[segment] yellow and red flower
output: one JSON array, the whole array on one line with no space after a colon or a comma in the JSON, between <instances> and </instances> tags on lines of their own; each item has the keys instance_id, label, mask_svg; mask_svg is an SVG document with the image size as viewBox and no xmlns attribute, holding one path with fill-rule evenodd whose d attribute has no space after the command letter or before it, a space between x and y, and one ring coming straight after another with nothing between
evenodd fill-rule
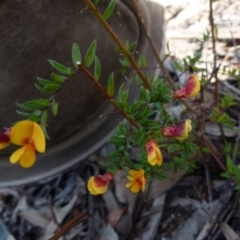
<instances>
[{"instance_id":1,"label":"yellow and red flower","mask_svg":"<svg viewBox=\"0 0 240 240\"><path fill-rule=\"evenodd\" d=\"M162 134L166 137L173 137L179 140L182 140L188 137L189 132L192 130L191 121L190 119L186 119L185 122L181 123L177 125L168 126L163 128L162 130Z\"/></svg>"},{"instance_id":2,"label":"yellow and red flower","mask_svg":"<svg viewBox=\"0 0 240 240\"><path fill-rule=\"evenodd\" d=\"M3 149L5 149L10 143L10 136L11 128L6 128L5 131L0 133L0 150Z\"/></svg>"},{"instance_id":3,"label":"yellow and red flower","mask_svg":"<svg viewBox=\"0 0 240 240\"><path fill-rule=\"evenodd\" d=\"M149 164L153 166L157 165L160 166L162 164L163 160L161 152L157 144L153 139L149 139L146 144L147 155Z\"/></svg>"},{"instance_id":4,"label":"yellow and red flower","mask_svg":"<svg viewBox=\"0 0 240 240\"><path fill-rule=\"evenodd\" d=\"M174 97L177 98L189 98L194 97L199 93L200 89L200 83L199 78L195 75L191 75L188 79L184 87L179 89L174 92Z\"/></svg>"},{"instance_id":5,"label":"yellow and red flower","mask_svg":"<svg viewBox=\"0 0 240 240\"><path fill-rule=\"evenodd\" d=\"M88 181L87 187L89 192L94 195L102 194L106 192L110 183L113 178L113 175L110 173L105 173L104 175L92 176Z\"/></svg>"},{"instance_id":6,"label":"yellow and red flower","mask_svg":"<svg viewBox=\"0 0 240 240\"><path fill-rule=\"evenodd\" d=\"M45 152L45 144L46 146L45 138L44 134L40 126L35 122L34 122L27 120L23 120L14 125L11 130L10 139L11 142L16 145L23 146L17 150L12 154L10 158L10 162L14 164L15 163L19 162L22 167L27 168L31 167L35 162L36 158L35 150L41 153Z\"/></svg>"},{"instance_id":7,"label":"yellow and red flower","mask_svg":"<svg viewBox=\"0 0 240 240\"><path fill-rule=\"evenodd\" d=\"M140 191L140 190L144 191L145 189L146 183L146 179L144 175L144 170L140 169L141 170L131 170L129 171L129 175L127 177L130 182L129 181L126 185L127 188L130 188L131 192L136 193Z\"/></svg>"}]
</instances>

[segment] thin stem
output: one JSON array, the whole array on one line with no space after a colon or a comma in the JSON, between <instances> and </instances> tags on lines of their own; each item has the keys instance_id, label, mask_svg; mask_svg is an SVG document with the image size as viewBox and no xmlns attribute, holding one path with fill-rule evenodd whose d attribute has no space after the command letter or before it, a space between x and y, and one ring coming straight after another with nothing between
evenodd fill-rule
<instances>
[{"instance_id":1,"label":"thin stem","mask_svg":"<svg viewBox=\"0 0 240 240\"><path fill-rule=\"evenodd\" d=\"M89 80L91 80L96 87L103 95L105 97L110 101L115 108L119 110L119 113L131 123L134 127L139 128L138 123L132 119L130 119L124 111L122 111L116 103L116 102L108 93L104 88L94 77L91 73L85 66L80 63L81 64L78 64L79 69L87 76Z\"/></svg>"},{"instance_id":2,"label":"thin stem","mask_svg":"<svg viewBox=\"0 0 240 240\"><path fill-rule=\"evenodd\" d=\"M204 132L203 125L202 123L200 126L201 135L203 140L203 141L207 147L210 151L212 155L215 159L219 165L222 169L223 171L227 171L226 170L225 166L222 163L218 155L217 149L215 147L211 142L206 136Z\"/></svg>"},{"instance_id":3,"label":"thin stem","mask_svg":"<svg viewBox=\"0 0 240 240\"><path fill-rule=\"evenodd\" d=\"M136 0L131 0L133 8L134 8L135 12L143 30L146 37L153 52L153 53L156 58L160 68L162 71L167 81L172 87L175 91L177 88L174 82L170 76L169 73L165 67L158 51L152 39L147 30L145 23L145 21L142 16L140 12L136 3ZM190 106L187 102L182 99L178 99L185 107L197 116L199 117L199 115L197 111Z\"/></svg>"},{"instance_id":4,"label":"thin stem","mask_svg":"<svg viewBox=\"0 0 240 240\"><path fill-rule=\"evenodd\" d=\"M217 69L217 60L216 47L215 40L216 42L215 33L215 29L214 24L213 13L212 0L209 0L209 20L211 28L212 41L212 45L213 61L213 68L215 80L215 102L217 106L219 102L219 96L218 91L219 85L217 73L219 72L214 70Z\"/></svg>"},{"instance_id":5,"label":"thin stem","mask_svg":"<svg viewBox=\"0 0 240 240\"><path fill-rule=\"evenodd\" d=\"M145 75L141 70L136 62L120 40L118 36L117 36L98 10L95 6L91 1L92 0L84 0L87 5L89 8L98 19L99 21L102 25L109 33L112 38L116 43L122 52L126 57L139 76L143 82L146 88L147 88L150 92L152 88L147 79Z\"/></svg>"},{"instance_id":6,"label":"thin stem","mask_svg":"<svg viewBox=\"0 0 240 240\"><path fill-rule=\"evenodd\" d=\"M55 236L53 236L48 240L57 240L59 239L69 231L81 221L82 221L88 218L88 214L86 213L81 213L79 214L68 222L60 229L58 229L60 230L53 235Z\"/></svg>"}]
</instances>

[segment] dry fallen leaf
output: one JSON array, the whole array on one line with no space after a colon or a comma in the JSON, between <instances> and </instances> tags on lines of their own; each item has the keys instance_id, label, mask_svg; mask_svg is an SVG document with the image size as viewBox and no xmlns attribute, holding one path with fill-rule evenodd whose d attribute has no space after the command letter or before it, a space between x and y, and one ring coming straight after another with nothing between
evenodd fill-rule
<instances>
[{"instance_id":1,"label":"dry fallen leaf","mask_svg":"<svg viewBox=\"0 0 240 240\"><path fill-rule=\"evenodd\" d=\"M127 182L127 178L125 173L123 172L125 171L118 171L114 174L115 192L115 193L119 202L124 203L126 203L128 207L128 212L131 213L133 212L135 204L135 199L136 201L137 194L134 194L127 188L125 186Z\"/></svg>"},{"instance_id":2,"label":"dry fallen leaf","mask_svg":"<svg viewBox=\"0 0 240 240\"><path fill-rule=\"evenodd\" d=\"M66 216L72 209L77 199L77 197L78 196L74 195L70 202L65 206L61 208L54 208L53 210L55 214L56 219L58 223L61 223ZM52 220L49 224L45 231L44 235L38 240L44 240L49 239L53 236L55 231L56 231L58 227L54 220Z\"/></svg>"},{"instance_id":3,"label":"dry fallen leaf","mask_svg":"<svg viewBox=\"0 0 240 240\"><path fill-rule=\"evenodd\" d=\"M183 170L179 170L178 172L174 173L168 173L168 178L163 180L156 180L152 181L149 192L147 198L147 200L150 200L160 195L169 189L183 176L184 172Z\"/></svg>"},{"instance_id":4,"label":"dry fallen leaf","mask_svg":"<svg viewBox=\"0 0 240 240\"><path fill-rule=\"evenodd\" d=\"M101 236L99 240L117 240L119 239L117 234L113 228L109 225L107 225L107 226L100 230L101 234Z\"/></svg>"},{"instance_id":5,"label":"dry fallen leaf","mask_svg":"<svg viewBox=\"0 0 240 240\"><path fill-rule=\"evenodd\" d=\"M240 239L238 235L236 233L228 224L224 222L220 222L219 224L221 229L223 233L226 238L226 240L238 240Z\"/></svg>"},{"instance_id":6,"label":"dry fallen leaf","mask_svg":"<svg viewBox=\"0 0 240 240\"><path fill-rule=\"evenodd\" d=\"M124 211L124 209L116 209L112 211L108 214L107 218L107 222L113 227L115 227L118 222L121 218Z\"/></svg>"}]
</instances>

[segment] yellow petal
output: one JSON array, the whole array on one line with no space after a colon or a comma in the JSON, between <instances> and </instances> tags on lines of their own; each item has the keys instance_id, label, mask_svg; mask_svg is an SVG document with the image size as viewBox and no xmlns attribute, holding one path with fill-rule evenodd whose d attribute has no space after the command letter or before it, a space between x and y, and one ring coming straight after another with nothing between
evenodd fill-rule
<instances>
[{"instance_id":1,"label":"yellow petal","mask_svg":"<svg viewBox=\"0 0 240 240\"><path fill-rule=\"evenodd\" d=\"M161 152L159 148L157 148L156 151L156 160L157 158L156 164L160 166L161 165L162 165L163 160Z\"/></svg>"},{"instance_id":2,"label":"yellow petal","mask_svg":"<svg viewBox=\"0 0 240 240\"><path fill-rule=\"evenodd\" d=\"M130 188L134 183L135 182L128 182L125 186L127 187L125 188Z\"/></svg>"},{"instance_id":3,"label":"yellow petal","mask_svg":"<svg viewBox=\"0 0 240 240\"><path fill-rule=\"evenodd\" d=\"M28 168L30 167L35 163L36 159L35 148L31 145L26 145L25 147L25 151L23 153L20 158L20 162L19 162L22 167L24 168Z\"/></svg>"},{"instance_id":4,"label":"yellow petal","mask_svg":"<svg viewBox=\"0 0 240 240\"><path fill-rule=\"evenodd\" d=\"M27 142L30 138L31 139L33 131L33 122L28 120L23 120L14 125L11 130L10 137L11 142L16 145L22 145L27 144L26 140Z\"/></svg>"},{"instance_id":5,"label":"yellow petal","mask_svg":"<svg viewBox=\"0 0 240 240\"><path fill-rule=\"evenodd\" d=\"M145 189L146 183L146 178L144 176L142 179L142 191L146 190Z\"/></svg>"},{"instance_id":6,"label":"yellow petal","mask_svg":"<svg viewBox=\"0 0 240 240\"><path fill-rule=\"evenodd\" d=\"M10 157L10 162L13 164L19 161L22 155L25 151L27 147L28 146L24 146L20 148L13 153Z\"/></svg>"},{"instance_id":7,"label":"yellow petal","mask_svg":"<svg viewBox=\"0 0 240 240\"><path fill-rule=\"evenodd\" d=\"M8 145L9 147L10 142L11 141L7 142L1 142L0 145L0 150L5 149Z\"/></svg>"},{"instance_id":8,"label":"yellow petal","mask_svg":"<svg viewBox=\"0 0 240 240\"><path fill-rule=\"evenodd\" d=\"M41 128L38 124L34 122L33 125L33 129L32 136L31 138L34 143L34 146L37 151L41 153L45 152L45 149L46 143L44 134Z\"/></svg>"},{"instance_id":9,"label":"yellow petal","mask_svg":"<svg viewBox=\"0 0 240 240\"><path fill-rule=\"evenodd\" d=\"M108 185L101 187L99 187L95 185L93 185L93 187L94 191L98 194L102 194L106 192L108 187Z\"/></svg>"},{"instance_id":10,"label":"yellow petal","mask_svg":"<svg viewBox=\"0 0 240 240\"><path fill-rule=\"evenodd\" d=\"M148 155L148 163L153 166L156 165L156 156L154 153L154 156Z\"/></svg>"},{"instance_id":11,"label":"yellow petal","mask_svg":"<svg viewBox=\"0 0 240 240\"><path fill-rule=\"evenodd\" d=\"M133 184L131 188L131 192L135 193L139 192L139 191L141 188L140 184L136 182L136 183Z\"/></svg>"},{"instance_id":12,"label":"yellow petal","mask_svg":"<svg viewBox=\"0 0 240 240\"><path fill-rule=\"evenodd\" d=\"M128 175L127 178L129 181L134 181L135 178L131 176Z\"/></svg>"},{"instance_id":13,"label":"yellow petal","mask_svg":"<svg viewBox=\"0 0 240 240\"><path fill-rule=\"evenodd\" d=\"M91 194L96 195L97 194L94 189L93 186L94 176L93 176L89 178L87 186L88 190Z\"/></svg>"},{"instance_id":14,"label":"yellow petal","mask_svg":"<svg viewBox=\"0 0 240 240\"><path fill-rule=\"evenodd\" d=\"M141 170L131 170L129 171L129 175L131 175L134 179L138 179L142 177L144 174L144 170L140 169Z\"/></svg>"},{"instance_id":15,"label":"yellow petal","mask_svg":"<svg viewBox=\"0 0 240 240\"><path fill-rule=\"evenodd\" d=\"M194 97L199 93L200 89L200 83L199 78L195 75L191 75L186 84L186 89L187 97Z\"/></svg>"}]
</instances>

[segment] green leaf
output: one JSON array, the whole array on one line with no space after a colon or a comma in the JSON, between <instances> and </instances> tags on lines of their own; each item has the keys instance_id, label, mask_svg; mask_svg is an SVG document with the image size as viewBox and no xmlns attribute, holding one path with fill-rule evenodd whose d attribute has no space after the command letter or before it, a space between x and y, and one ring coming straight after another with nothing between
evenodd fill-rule
<instances>
[{"instance_id":1,"label":"green leaf","mask_svg":"<svg viewBox=\"0 0 240 240\"><path fill-rule=\"evenodd\" d=\"M99 59L98 60L97 56L95 56L95 60L94 73L94 78L97 80L99 80L101 76L101 65Z\"/></svg>"},{"instance_id":2,"label":"green leaf","mask_svg":"<svg viewBox=\"0 0 240 240\"><path fill-rule=\"evenodd\" d=\"M32 114L28 119L29 120L34 122L38 122L40 118L40 117Z\"/></svg>"},{"instance_id":3,"label":"green leaf","mask_svg":"<svg viewBox=\"0 0 240 240\"><path fill-rule=\"evenodd\" d=\"M45 107L47 107L51 104L50 103L49 99L36 99L38 100L34 100L21 104L17 103L17 106L22 109L27 110L37 110L41 109Z\"/></svg>"},{"instance_id":4,"label":"green leaf","mask_svg":"<svg viewBox=\"0 0 240 240\"><path fill-rule=\"evenodd\" d=\"M127 164L130 169L137 170L135 165L127 155L128 154L124 154L124 160L126 164Z\"/></svg>"},{"instance_id":5,"label":"green leaf","mask_svg":"<svg viewBox=\"0 0 240 240\"><path fill-rule=\"evenodd\" d=\"M228 155L227 154L226 161L226 167L229 174L232 175L234 172L234 165L230 156Z\"/></svg>"},{"instance_id":6,"label":"green leaf","mask_svg":"<svg viewBox=\"0 0 240 240\"><path fill-rule=\"evenodd\" d=\"M41 122L45 127L46 125L46 124L48 116L47 110L44 110L44 111L41 117Z\"/></svg>"},{"instance_id":7,"label":"green leaf","mask_svg":"<svg viewBox=\"0 0 240 240\"><path fill-rule=\"evenodd\" d=\"M61 89L61 85L60 85L56 83L52 83L45 85L44 89L45 88L46 90L50 90L55 92L56 91L57 91Z\"/></svg>"},{"instance_id":8,"label":"green leaf","mask_svg":"<svg viewBox=\"0 0 240 240\"><path fill-rule=\"evenodd\" d=\"M40 127L41 127L44 133L45 137L45 138L50 140L50 138L47 132L46 127L46 126L41 123L40 122Z\"/></svg>"},{"instance_id":9,"label":"green leaf","mask_svg":"<svg viewBox=\"0 0 240 240\"><path fill-rule=\"evenodd\" d=\"M47 93L50 94L48 93L53 93L53 91L42 88L42 87L35 83L36 84L34 84L36 89L41 92L43 93Z\"/></svg>"},{"instance_id":10,"label":"green leaf","mask_svg":"<svg viewBox=\"0 0 240 240\"><path fill-rule=\"evenodd\" d=\"M24 112L16 110L17 113L21 116L25 118L27 118L31 116L31 113Z\"/></svg>"},{"instance_id":11,"label":"green leaf","mask_svg":"<svg viewBox=\"0 0 240 240\"><path fill-rule=\"evenodd\" d=\"M115 92L115 88L114 77L114 73L111 73L108 79L108 94L111 96L113 96Z\"/></svg>"},{"instance_id":12,"label":"green leaf","mask_svg":"<svg viewBox=\"0 0 240 240\"><path fill-rule=\"evenodd\" d=\"M58 75L54 73L51 74L51 78L54 82L58 83L62 83L66 81L68 79L66 77Z\"/></svg>"},{"instance_id":13,"label":"green leaf","mask_svg":"<svg viewBox=\"0 0 240 240\"><path fill-rule=\"evenodd\" d=\"M175 67L178 71L182 72L183 70L182 66L176 61L174 61L174 65Z\"/></svg>"},{"instance_id":14,"label":"green leaf","mask_svg":"<svg viewBox=\"0 0 240 240\"><path fill-rule=\"evenodd\" d=\"M52 105L52 112L54 116L56 116L58 111L58 103L56 102L55 101Z\"/></svg>"},{"instance_id":15,"label":"green leaf","mask_svg":"<svg viewBox=\"0 0 240 240\"><path fill-rule=\"evenodd\" d=\"M87 52L84 59L84 63L86 67L90 67L93 61L94 61L96 50L97 45L97 41L95 39L91 44L87 51Z\"/></svg>"},{"instance_id":16,"label":"green leaf","mask_svg":"<svg viewBox=\"0 0 240 240\"><path fill-rule=\"evenodd\" d=\"M80 49L77 43L73 43L72 48L72 58L73 64L77 69L78 67L77 62L81 62L81 56Z\"/></svg>"},{"instance_id":17,"label":"green leaf","mask_svg":"<svg viewBox=\"0 0 240 240\"><path fill-rule=\"evenodd\" d=\"M221 173L220 176L225 177L225 178L230 179L231 177L229 173L227 172L223 172L225 173Z\"/></svg>"},{"instance_id":18,"label":"green leaf","mask_svg":"<svg viewBox=\"0 0 240 240\"><path fill-rule=\"evenodd\" d=\"M50 80L45 79L37 77L37 79L39 82L40 83L43 85L45 85L53 82Z\"/></svg>"},{"instance_id":19,"label":"green leaf","mask_svg":"<svg viewBox=\"0 0 240 240\"><path fill-rule=\"evenodd\" d=\"M148 64L147 63L146 56L145 55L141 55L138 60L138 65L141 67L147 67Z\"/></svg>"},{"instance_id":20,"label":"green leaf","mask_svg":"<svg viewBox=\"0 0 240 240\"><path fill-rule=\"evenodd\" d=\"M68 75L72 75L73 74L73 70L72 72L71 68L69 68L53 60L48 60L49 62L52 66L54 68L61 73Z\"/></svg>"},{"instance_id":21,"label":"green leaf","mask_svg":"<svg viewBox=\"0 0 240 240\"><path fill-rule=\"evenodd\" d=\"M108 6L104 13L102 14L104 15L102 15L105 20L109 19L113 12L115 7L116 1L115 0L111 0L111 1Z\"/></svg>"}]
</instances>

